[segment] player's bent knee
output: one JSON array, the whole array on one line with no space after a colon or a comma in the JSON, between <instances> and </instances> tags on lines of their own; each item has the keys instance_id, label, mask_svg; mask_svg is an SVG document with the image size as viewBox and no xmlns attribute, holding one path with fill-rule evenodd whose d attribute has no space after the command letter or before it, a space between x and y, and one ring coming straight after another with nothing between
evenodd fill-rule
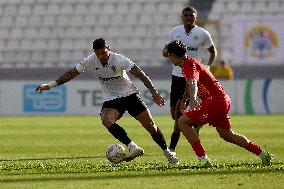
<instances>
[{"instance_id":1,"label":"player's bent knee","mask_svg":"<svg viewBox=\"0 0 284 189\"><path fill-rule=\"evenodd\" d=\"M114 122L109 119L105 117L104 117L100 119L102 120L101 121L103 125L107 128L109 128Z\"/></svg>"}]
</instances>

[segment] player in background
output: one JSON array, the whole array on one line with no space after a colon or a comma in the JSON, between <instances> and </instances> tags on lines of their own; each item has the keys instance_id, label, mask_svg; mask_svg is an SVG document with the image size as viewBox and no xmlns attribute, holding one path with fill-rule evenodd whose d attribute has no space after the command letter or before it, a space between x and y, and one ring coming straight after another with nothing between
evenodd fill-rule
<instances>
[{"instance_id":1,"label":"player in background","mask_svg":"<svg viewBox=\"0 0 284 189\"><path fill-rule=\"evenodd\" d=\"M183 111L185 107L185 101L190 97L189 106L189 110L184 112L182 116L179 118L178 123L179 128L191 145L195 153L198 157L197 167L208 167L212 165L207 155L197 134L192 127L192 125L203 125L208 123L212 126L215 127L220 137L226 141L240 146L260 157L263 165L270 165L273 156L269 153L262 150L260 146L247 139L246 137L233 131L231 127L229 112L231 105L230 99L228 95L210 71L199 61L191 57L186 55L187 46L179 41L172 41L168 46L169 59L171 60L173 64L182 68L182 72L186 80L186 90L182 100L181 111ZM197 95L201 100L201 102L197 100Z\"/></svg>"},{"instance_id":2,"label":"player in background","mask_svg":"<svg viewBox=\"0 0 284 189\"><path fill-rule=\"evenodd\" d=\"M124 159L124 161L130 161L144 154L144 150L136 144L128 136L125 130L120 126L115 122L120 119L126 111L133 117L140 122L145 129L150 133L154 141L159 145L168 161L173 164L178 164L179 162L174 153L171 153L167 147L164 137L160 129L156 125L149 110L139 95L139 91L130 80L126 72L129 72L142 81L149 90L155 103L160 106L164 105L165 101L161 95L157 92L148 76L134 63L123 55L112 52L104 38L98 38L93 43L93 47L94 53L83 59L81 62L77 63L75 67L61 75L58 79L47 84L42 84L36 87L36 91L41 92L63 84L71 80L86 70L90 71L94 77L98 79L102 88L104 95L104 102L101 111L101 119L102 123L114 137L129 148L129 152Z\"/></svg>"},{"instance_id":3,"label":"player in background","mask_svg":"<svg viewBox=\"0 0 284 189\"><path fill-rule=\"evenodd\" d=\"M181 18L183 25L179 25L172 28L169 33L169 42L176 40L179 40L184 43L187 47L186 53L190 56L195 58L201 61L201 54L203 49L207 49L210 55L207 65L208 69L212 65L217 55L217 51L214 44L212 39L210 33L204 29L196 25L197 15L197 10L193 7L187 7L182 10ZM172 79L170 97L170 107L171 115L174 121L174 129L171 138L170 146L169 147L172 152L174 152L178 142L180 135L180 131L178 128L178 119L182 114L180 111L180 103L184 92L185 86L185 79L182 73L182 69L178 66L173 65L172 74ZM168 58L167 45L166 45L163 51L163 56ZM195 130L199 135L199 130L202 126L196 127L195 125Z\"/></svg>"}]
</instances>

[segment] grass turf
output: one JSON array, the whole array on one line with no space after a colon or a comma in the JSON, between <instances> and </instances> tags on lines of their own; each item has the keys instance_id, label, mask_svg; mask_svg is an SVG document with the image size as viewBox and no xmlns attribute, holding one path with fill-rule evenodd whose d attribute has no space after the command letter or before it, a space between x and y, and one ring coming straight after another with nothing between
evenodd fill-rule
<instances>
[{"instance_id":1,"label":"grass turf","mask_svg":"<svg viewBox=\"0 0 284 189\"><path fill-rule=\"evenodd\" d=\"M284 167L283 163L284 151L284 115L270 115L268 116L232 116L233 129L259 144L274 155L273 165L268 167L262 167L260 159L245 150L224 141L220 138L213 127L205 126L201 131L201 139L214 166L209 169L196 169L192 167L195 159L194 153L182 135L177 148L177 153L181 163L175 166L168 164L161 151L153 141L150 135L132 118L125 116L118 123L125 128L131 138L145 150L145 155L131 162L114 165L108 162L105 156L105 149L112 143L118 143L101 124L98 117L75 116L65 117L56 116L36 117L0 117L0 188L121 188L125 189L136 188L237 188L281 188L284 184ZM173 122L169 116L154 116L156 123L162 130L168 143L171 135Z\"/></svg>"}]
</instances>

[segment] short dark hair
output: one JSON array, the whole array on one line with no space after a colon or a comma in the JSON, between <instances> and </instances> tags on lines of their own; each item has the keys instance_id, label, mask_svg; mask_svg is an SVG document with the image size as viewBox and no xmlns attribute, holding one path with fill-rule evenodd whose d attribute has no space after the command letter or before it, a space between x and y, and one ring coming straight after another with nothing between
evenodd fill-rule
<instances>
[{"instance_id":1,"label":"short dark hair","mask_svg":"<svg viewBox=\"0 0 284 189\"><path fill-rule=\"evenodd\" d=\"M168 53L173 54L179 57L183 57L185 54L187 50L187 46L180 41L178 40L174 40L176 41L173 41L167 45L167 49Z\"/></svg>"},{"instance_id":2,"label":"short dark hair","mask_svg":"<svg viewBox=\"0 0 284 189\"><path fill-rule=\"evenodd\" d=\"M197 16L197 11L194 7L190 6L187 7L186 7L182 10L182 14L186 11L193 11Z\"/></svg>"},{"instance_id":3,"label":"short dark hair","mask_svg":"<svg viewBox=\"0 0 284 189\"><path fill-rule=\"evenodd\" d=\"M103 48L108 47L108 45L105 39L101 38L99 38L94 41L93 42L93 48L94 50L98 50Z\"/></svg>"}]
</instances>

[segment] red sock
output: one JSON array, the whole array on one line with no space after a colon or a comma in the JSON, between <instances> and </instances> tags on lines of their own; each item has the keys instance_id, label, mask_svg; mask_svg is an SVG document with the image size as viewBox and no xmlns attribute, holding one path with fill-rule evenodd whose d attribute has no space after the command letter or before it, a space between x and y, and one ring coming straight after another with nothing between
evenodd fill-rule
<instances>
[{"instance_id":1,"label":"red sock","mask_svg":"<svg viewBox=\"0 0 284 189\"><path fill-rule=\"evenodd\" d=\"M195 153L198 157L201 157L206 155L205 151L199 139L198 141L197 141L191 145Z\"/></svg>"},{"instance_id":2,"label":"red sock","mask_svg":"<svg viewBox=\"0 0 284 189\"><path fill-rule=\"evenodd\" d=\"M262 149L256 144L252 142L248 142L250 143L244 148L247 150L257 155L258 156L262 151Z\"/></svg>"}]
</instances>

